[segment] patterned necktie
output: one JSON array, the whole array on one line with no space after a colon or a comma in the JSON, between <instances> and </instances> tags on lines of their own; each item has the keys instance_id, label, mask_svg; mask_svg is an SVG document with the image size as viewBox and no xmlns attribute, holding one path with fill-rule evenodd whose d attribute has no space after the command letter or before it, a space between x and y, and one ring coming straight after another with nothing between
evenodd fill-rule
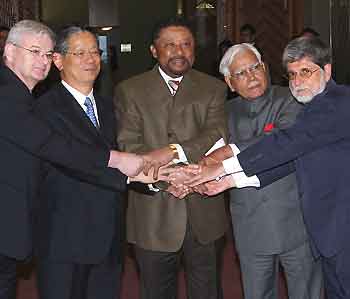
<instances>
[{"instance_id":1,"label":"patterned necktie","mask_svg":"<svg viewBox=\"0 0 350 299\"><path fill-rule=\"evenodd\" d=\"M181 81L173 80L169 80L168 83L172 90L172 95L176 95L175 94L179 86L180 82Z\"/></svg>"},{"instance_id":2,"label":"patterned necktie","mask_svg":"<svg viewBox=\"0 0 350 299\"><path fill-rule=\"evenodd\" d=\"M84 104L85 105L87 109L86 108L86 113L89 118L96 128L98 128L98 124L94 110L93 106L92 101L89 97L86 97Z\"/></svg>"}]
</instances>

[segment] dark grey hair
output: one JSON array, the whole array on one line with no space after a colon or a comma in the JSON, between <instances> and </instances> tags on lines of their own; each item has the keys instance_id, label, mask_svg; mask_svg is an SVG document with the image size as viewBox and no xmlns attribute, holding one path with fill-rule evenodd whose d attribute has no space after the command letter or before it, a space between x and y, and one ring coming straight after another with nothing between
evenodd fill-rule
<instances>
[{"instance_id":1,"label":"dark grey hair","mask_svg":"<svg viewBox=\"0 0 350 299\"><path fill-rule=\"evenodd\" d=\"M57 41L54 51L57 53L64 54L68 52L69 47L68 42L71 37L75 34L79 33L88 32L92 34L95 38L96 39L96 43L98 44L97 37L88 27L82 27L74 25L75 26L69 26L65 28L58 34Z\"/></svg>"},{"instance_id":2,"label":"dark grey hair","mask_svg":"<svg viewBox=\"0 0 350 299\"><path fill-rule=\"evenodd\" d=\"M10 29L6 42L6 43L19 44L21 43L21 38L22 40L23 35L30 34L47 35L51 39L54 44L55 42L55 33L47 26L42 23L32 20L23 20L18 22Z\"/></svg>"},{"instance_id":3,"label":"dark grey hair","mask_svg":"<svg viewBox=\"0 0 350 299\"><path fill-rule=\"evenodd\" d=\"M225 53L222 59L221 60L219 68L220 73L224 75L225 76L229 76L230 72L229 68L233 61L235 56L239 53L245 51L252 51L255 55L260 63L261 61L262 63L261 55L257 49L252 45L247 43L240 43L242 44L237 44L229 48Z\"/></svg>"},{"instance_id":4,"label":"dark grey hair","mask_svg":"<svg viewBox=\"0 0 350 299\"><path fill-rule=\"evenodd\" d=\"M322 40L316 37L300 37L295 39L294 39L288 43L284 51L282 59L283 66L286 68L288 63L292 63L304 58L308 58L314 63L323 68L326 64L330 64L332 61L330 49Z\"/></svg>"}]
</instances>

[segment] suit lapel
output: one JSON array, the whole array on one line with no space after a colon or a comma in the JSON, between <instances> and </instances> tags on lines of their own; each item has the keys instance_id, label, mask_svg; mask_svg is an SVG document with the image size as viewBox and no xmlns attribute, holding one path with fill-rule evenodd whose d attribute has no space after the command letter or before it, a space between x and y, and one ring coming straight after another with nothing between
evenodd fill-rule
<instances>
[{"instance_id":1,"label":"suit lapel","mask_svg":"<svg viewBox=\"0 0 350 299\"><path fill-rule=\"evenodd\" d=\"M99 121L103 128L97 129L88 117L85 112L76 100L66 88L61 84L60 84L58 89L56 106L55 108L57 113L60 113L60 115L65 122L70 124L69 126L74 133L77 138L83 138L85 142L90 141L100 141L107 142L103 136L101 129L105 130L105 125L102 120L103 120L105 112L103 108L100 108L100 104L99 101L96 101L99 115Z\"/></svg>"},{"instance_id":2,"label":"suit lapel","mask_svg":"<svg viewBox=\"0 0 350 299\"><path fill-rule=\"evenodd\" d=\"M200 88L197 88L197 83L196 83L192 73L192 70L190 70L184 76L174 97L175 105L177 107L183 107L187 105L191 104L192 100L196 102L199 100L197 99L201 97L201 92Z\"/></svg>"},{"instance_id":3,"label":"suit lapel","mask_svg":"<svg viewBox=\"0 0 350 299\"><path fill-rule=\"evenodd\" d=\"M115 148L116 146L116 135L115 137L116 124L114 116L114 111L110 110L113 109L112 101L111 99L109 104L107 100L108 99L102 98L104 97L95 96L100 127L98 131L98 132L100 136L109 147L111 147Z\"/></svg>"}]
</instances>

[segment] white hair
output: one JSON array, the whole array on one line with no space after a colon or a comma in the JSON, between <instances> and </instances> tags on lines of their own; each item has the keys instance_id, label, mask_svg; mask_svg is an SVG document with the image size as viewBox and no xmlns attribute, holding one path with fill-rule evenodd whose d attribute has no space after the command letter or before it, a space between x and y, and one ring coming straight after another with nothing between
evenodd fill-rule
<instances>
[{"instance_id":1,"label":"white hair","mask_svg":"<svg viewBox=\"0 0 350 299\"><path fill-rule=\"evenodd\" d=\"M220 73L224 75L225 76L229 76L230 72L229 68L233 61L235 56L239 53L245 51L249 50L253 52L257 58L260 63L262 62L261 57L261 55L257 49L252 45L248 43L240 43L242 44L237 44L229 48L225 53L222 59L221 60L219 68Z\"/></svg>"},{"instance_id":2,"label":"white hair","mask_svg":"<svg viewBox=\"0 0 350 299\"><path fill-rule=\"evenodd\" d=\"M42 23L32 20L24 20L17 22L10 30L7 39L6 43L19 44L21 43L21 40L25 34L36 34L45 35L49 36L49 37L54 44L55 42L55 35L53 31L47 26Z\"/></svg>"}]
</instances>

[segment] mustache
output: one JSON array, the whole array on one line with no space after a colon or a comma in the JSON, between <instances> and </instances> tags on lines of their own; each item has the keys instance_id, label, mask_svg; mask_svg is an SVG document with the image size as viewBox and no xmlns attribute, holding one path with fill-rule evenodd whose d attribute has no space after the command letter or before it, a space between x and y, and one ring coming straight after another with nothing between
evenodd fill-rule
<instances>
[{"instance_id":1,"label":"mustache","mask_svg":"<svg viewBox=\"0 0 350 299\"><path fill-rule=\"evenodd\" d=\"M310 91L310 89L306 87L302 86L300 86L292 88L294 92L298 92L308 90Z\"/></svg>"},{"instance_id":2,"label":"mustache","mask_svg":"<svg viewBox=\"0 0 350 299\"><path fill-rule=\"evenodd\" d=\"M186 57L182 56L175 56L177 57L173 57L169 59L170 62L176 60L180 60L188 62L188 59Z\"/></svg>"},{"instance_id":3,"label":"mustache","mask_svg":"<svg viewBox=\"0 0 350 299\"><path fill-rule=\"evenodd\" d=\"M249 83L247 88L254 88L259 86L261 84L257 81L253 81Z\"/></svg>"}]
</instances>

